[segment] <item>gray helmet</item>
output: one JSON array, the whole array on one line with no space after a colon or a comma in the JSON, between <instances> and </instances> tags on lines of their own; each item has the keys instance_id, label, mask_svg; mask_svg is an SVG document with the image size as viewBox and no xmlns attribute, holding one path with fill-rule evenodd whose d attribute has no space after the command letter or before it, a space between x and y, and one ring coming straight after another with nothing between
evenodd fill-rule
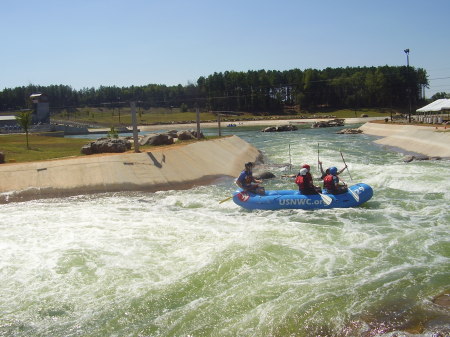
<instances>
[{"instance_id":1,"label":"gray helmet","mask_svg":"<svg viewBox=\"0 0 450 337\"><path fill-rule=\"evenodd\" d=\"M307 174L308 173L308 169L306 168L302 168L299 172L299 174L303 176Z\"/></svg>"}]
</instances>

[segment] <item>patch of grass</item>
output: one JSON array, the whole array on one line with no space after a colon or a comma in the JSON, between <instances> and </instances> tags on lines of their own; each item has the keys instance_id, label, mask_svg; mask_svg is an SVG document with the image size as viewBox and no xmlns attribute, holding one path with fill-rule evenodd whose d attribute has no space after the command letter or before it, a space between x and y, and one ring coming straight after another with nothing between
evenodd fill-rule
<instances>
[{"instance_id":1,"label":"patch of grass","mask_svg":"<svg viewBox=\"0 0 450 337\"><path fill-rule=\"evenodd\" d=\"M80 108L67 110L63 110L57 113L52 114L51 119L56 120L62 120L107 126L132 125L130 107L114 108L93 108ZM196 112L182 112L177 108L170 109L160 108L151 108L149 109L137 108L137 120L138 124L143 125L149 124L179 122L189 122L196 121ZM201 112L200 117L201 121L216 120L217 118L212 112Z\"/></svg>"},{"instance_id":2,"label":"patch of grass","mask_svg":"<svg viewBox=\"0 0 450 337\"><path fill-rule=\"evenodd\" d=\"M26 144L25 135L21 134L14 134L12 135L0 135L0 152L4 152L5 156L6 162L29 162L64 158L69 157L84 156L80 151L82 146L92 141L92 139L72 138L52 137L33 135L29 135L30 149L26 149ZM171 147L190 144L199 141L209 140L219 138L218 136L207 136L206 138L198 140L187 140L179 141L172 145L152 146L150 145L140 146L140 152L156 150L169 146Z\"/></svg>"},{"instance_id":3,"label":"patch of grass","mask_svg":"<svg viewBox=\"0 0 450 337\"><path fill-rule=\"evenodd\" d=\"M80 108L65 110L52 114L52 119L79 122L106 127L125 125L131 125L131 112L129 107L115 108L91 108ZM222 116L221 121L226 122L253 120L276 119L316 118L320 118L328 116L334 116L338 118L346 118L359 117L363 114L373 117L384 117L397 111L390 109L352 109L330 110L320 110L312 112L291 113L278 115L258 114L253 114L246 112L239 112L239 116ZM149 109L137 108L137 120L138 124L143 125L178 123L183 122L189 123L196 121L196 114L194 111L182 112L177 108L149 108ZM203 122L217 120L217 115L211 112L200 112L200 120Z\"/></svg>"},{"instance_id":4,"label":"patch of grass","mask_svg":"<svg viewBox=\"0 0 450 337\"><path fill-rule=\"evenodd\" d=\"M82 146L90 142L89 139L72 138L54 137L42 136L30 134L29 139L30 149L26 149L26 142L25 135L21 134L16 134L12 135L0 135L0 151L4 153L6 162L25 162L36 161L75 156L80 156L82 155L80 151Z\"/></svg>"},{"instance_id":5,"label":"patch of grass","mask_svg":"<svg viewBox=\"0 0 450 337\"><path fill-rule=\"evenodd\" d=\"M322 115L332 115L337 117L335 118L359 118L363 115L367 115L369 117L385 117L390 116L391 113L394 114L398 112L398 111L394 109L382 108L360 108L356 109L350 109L328 110L320 111L313 114L319 117Z\"/></svg>"},{"instance_id":6,"label":"patch of grass","mask_svg":"<svg viewBox=\"0 0 450 337\"><path fill-rule=\"evenodd\" d=\"M87 139L54 137L49 137L30 134L29 139L30 149L26 149L26 139L24 134L18 135L0 135L0 151L5 154L6 162L25 162L45 160L76 156L81 156L81 147L92 140ZM61 120L81 122L106 127L125 125L131 125L131 113L129 107L121 107L119 123L119 108L94 108L90 107L64 110L51 116L53 120L61 119ZM373 117L387 117L392 111L388 109L344 109L332 111L327 110L310 113L294 113L283 115L257 115L242 112L239 116L222 116L221 119L223 123L230 122L252 120L280 119L320 118L333 115L338 118L344 118L359 117L363 114ZM138 113L138 124L142 125L149 124L162 124L186 122L194 122L196 118L196 112L182 112L176 108L170 109L160 108L142 109ZM201 121L217 121L217 116L210 112L201 112L200 117ZM148 148L144 147L144 151Z\"/></svg>"}]
</instances>

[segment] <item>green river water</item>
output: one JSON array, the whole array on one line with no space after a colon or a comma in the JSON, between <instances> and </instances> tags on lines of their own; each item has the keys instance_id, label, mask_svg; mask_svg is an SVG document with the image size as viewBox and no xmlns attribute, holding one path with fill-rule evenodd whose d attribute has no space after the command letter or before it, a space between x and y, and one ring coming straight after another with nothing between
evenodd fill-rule
<instances>
[{"instance_id":1,"label":"green river water","mask_svg":"<svg viewBox=\"0 0 450 337\"><path fill-rule=\"evenodd\" d=\"M269 169L279 177L290 172L285 164L292 162L295 172L302 163L311 164L313 176L317 176L317 149L320 142L320 156L326 166L343 166L339 150L345 155L353 182L363 182L372 186L375 196L359 208L322 210L245 211L230 201L218 204L236 189L232 178L224 178L211 185L181 191L114 193L32 201L0 205L0 336L349 336L450 336L450 309L432 302L434 298L450 291L450 273L449 206L450 196L449 161L418 161L403 163L402 154L373 144L374 137L366 135L335 135L336 129L301 129L295 132L262 133L256 128L235 127L224 132L235 133L261 150ZM296 188L290 179L276 178L265 182L266 189L283 189ZM343 173L342 178L351 184L349 173Z\"/></svg>"}]
</instances>

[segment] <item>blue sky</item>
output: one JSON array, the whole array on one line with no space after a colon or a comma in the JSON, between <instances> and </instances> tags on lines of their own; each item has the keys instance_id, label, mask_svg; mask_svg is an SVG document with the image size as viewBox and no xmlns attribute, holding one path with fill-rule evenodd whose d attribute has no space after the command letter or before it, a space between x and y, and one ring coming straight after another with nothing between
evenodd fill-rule
<instances>
[{"instance_id":1,"label":"blue sky","mask_svg":"<svg viewBox=\"0 0 450 337\"><path fill-rule=\"evenodd\" d=\"M17 86L63 84L78 89L103 85L129 86L153 83L171 85L195 83L199 77L225 71L278 70L357 66L407 65L404 49L410 48L409 61L411 66L424 68L429 75L430 89L426 90L427 98L438 91L450 92L450 0L417 1L413 0L333 0L310 1L302 0L229 0L225 1L203 0L182 1L178 0L80 0L76 1L58 0L28 1L0 0L0 29L2 33L0 53L0 90Z\"/></svg>"}]
</instances>

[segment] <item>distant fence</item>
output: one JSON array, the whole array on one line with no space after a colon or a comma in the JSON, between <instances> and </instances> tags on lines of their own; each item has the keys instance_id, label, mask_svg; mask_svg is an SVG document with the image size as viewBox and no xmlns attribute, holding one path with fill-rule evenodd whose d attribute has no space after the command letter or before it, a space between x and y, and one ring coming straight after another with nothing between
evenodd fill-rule
<instances>
[{"instance_id":1,"label":"distant fence","mask_svg":"<svg viewBox=\"0 0 450 337\"><path fill-rule=\"evenodd\" d=\"M63 120L59 120L51 119L51 124L69 126L69 127L78 128L99 128L99 125L97 125L86 123L71 121Z\"/></svg>"},{"instance_id":2,"label":"distant fence","mask_svg":"<svg viewBox=\"0 0 450 337\"><path fill-rule=\"evenodd\" d=\"M22 129L22 127L16 124L17 125L7 125L0 127L0 133L5 134L13 134L22 133L26 132ZM47 124L37 124L35 125L31 125L29 128L29 132L32 133L43 132L47 132L52 131L51 129L51 125Z\"/></svg>"}]
</instances>

